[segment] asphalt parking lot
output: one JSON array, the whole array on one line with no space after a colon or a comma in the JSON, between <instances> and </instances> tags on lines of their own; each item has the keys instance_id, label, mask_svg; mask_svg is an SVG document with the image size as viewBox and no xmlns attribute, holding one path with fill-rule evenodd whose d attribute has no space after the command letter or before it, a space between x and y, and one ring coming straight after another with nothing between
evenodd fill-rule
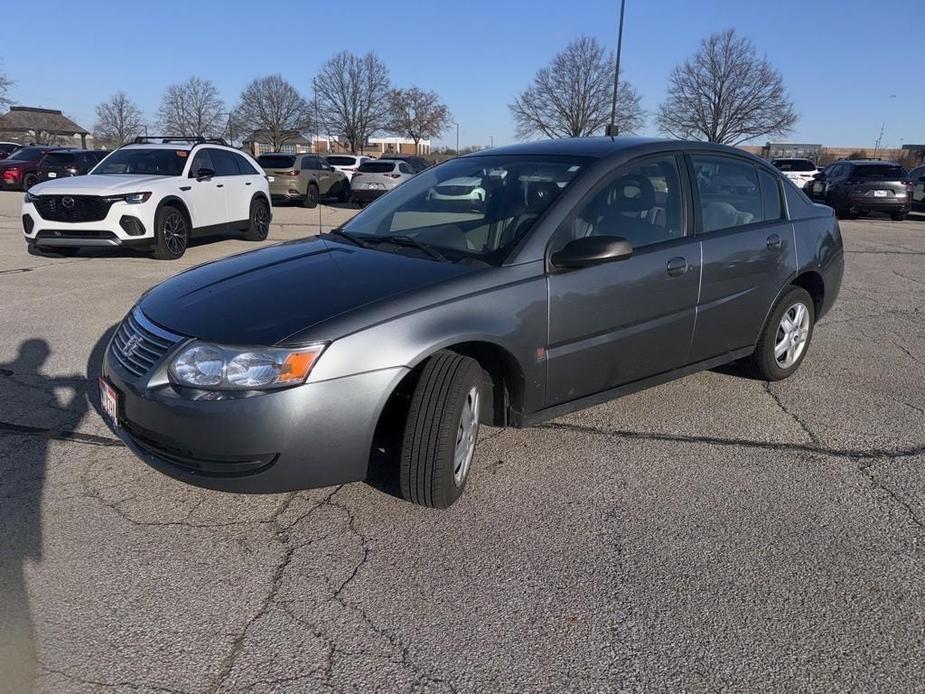
<instances>
[{"instance_id":1,"label":"asphalt parking lot","mask_svg":"<svg viewBox=\"0 0 925 694\"><path fill-rule=\"evenodd\" d=\"M184 268L255 246L241 239L196 245L174 264L116 251L56 260L28 255L19 230L19 193L0 193L0 621L8 650L0 652L0 692L11 686L13 666L35 654L34 689L44 692L143 692L274 691L313 692L924 691L925 675L925 214L899 223L880 218L841 223L847 246L845 283L837 306L816 329L809 355L795 378L773 385L742 377L733 369L706 372L527 430L484 429L468 491L448 512L421 509L362 484L277 496L234 496L187 487L145 467L113 438L95 410L95 375L104 335L148 287ZM353 211L324 206L319 210L278 208L268 243L307 235L343 221Z\"/></svg>"}]
</instances>

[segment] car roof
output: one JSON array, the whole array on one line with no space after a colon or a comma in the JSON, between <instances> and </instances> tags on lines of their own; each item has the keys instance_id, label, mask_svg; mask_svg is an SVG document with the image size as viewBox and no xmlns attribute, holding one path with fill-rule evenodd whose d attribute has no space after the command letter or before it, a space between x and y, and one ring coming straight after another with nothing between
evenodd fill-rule
<instances>
[{"instance_id":1,"label":"car roof","mask_svg":"<svg viewBox=\"0 0 925 694\"><path fill-rule=\"evenodd\" d=\"M713 151L720 153L730 153L756 160L759 159L746 151L729 146L698 141L684 141L633 136L592 136L584 137L540 140L495 148L488 150L482 150L463 156L468 157L509 155L557 155L605 158L622 154L630 154L637 150L642 153L684 149L688 150Z\"/></svg>"},{"instance_id":2,"label":"car roof","mask_svg":"<svg viewBox=\"0 0 925 694\"><path fill-rule=\"evenodd\" d=\"M204 143L186 142L175 142L173 143L134 143L123 145L120 149L152 149L181 150L190 151L195 147L206 147L218 149L222 149L241 154L247 153L233 147L209 142Z\"/></svg>"},{"instance_id":3,"label":"car roof","mask_svg":"<svg viewBox=\"0 0 925 694\"><path fill-rule=\"evenodd\" d=\"M889 166L893 167L900 166L897 162L881 160L859 159L854 159L850 160L843 160L839 163L844 163L856 165L875 166Z\"/></svg>"}]
</instances>

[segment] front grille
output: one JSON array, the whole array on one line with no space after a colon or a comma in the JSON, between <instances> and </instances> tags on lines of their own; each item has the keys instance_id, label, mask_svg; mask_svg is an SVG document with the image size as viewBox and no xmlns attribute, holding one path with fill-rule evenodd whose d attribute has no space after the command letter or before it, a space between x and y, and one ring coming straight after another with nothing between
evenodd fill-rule
<instances>
[{"instance_id":1,"label":"front grille","mask_svg":"<svg viewBox=\"0 0 925 694\"><path fill-rule=\"evenodd\" d=\"M112 203L99 196L40 195L35 198L34 204L39 214L43 219L51 221L78 223L100 221L106 218Z\"/></svg>"},{"instance_id":2,"label":"front grille","mask_svg":"<svg viewBox=\"0 0 925 694\"><path fill-rule=\"evenodd\" d=\"M170 348L183 339L151 324L138 309L134 309L123 321L116 333L111 344L111 352L116 361L137 378L147 374L163 357Z\"/></svg>"},{"instance_id":3,"label":"front grille","mask_svg":"<svg viewBox=\"0 0 925 694\"><path fill-rule=\"evenodd\" d=\"M470 194L473 192L473 188L468 186L451 185L447 186L437 186L436 189L439 194L453 196L465 196Z\"/></svg>"}]
</instances>

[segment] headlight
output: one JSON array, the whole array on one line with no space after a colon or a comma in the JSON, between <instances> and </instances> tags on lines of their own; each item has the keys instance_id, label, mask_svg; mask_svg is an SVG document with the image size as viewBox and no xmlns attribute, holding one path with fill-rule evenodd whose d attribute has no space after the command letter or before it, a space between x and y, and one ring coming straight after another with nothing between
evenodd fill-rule
<instances>
[{"instance_id":1,"label":"headlight","mask_svg":"<svg viewBox=\"0 0 925 694\"><path fill-rule=\"evenodd\" d=\"M27 191L24 196L24 202L27 203L32 203L36 200L37 196L32 194L31 193Z\"/></svg>"},{"instance_id":2,"label":"headlight","mask_svg":"<svg viewBox=\"0 0 925 694\"><path fill-rule=\"evenodd\" d=\"M180 385L209 390L256 390L277 388L304 383L312 367L325 348L326 344L318 344L296 349L264 348L233 348L201 342L192 342L178 353L171 363L169 371L173 381Z\"/></svg>"},{"instance_id":3,"label":"headlight","mask_svg":"<svg viewBox=\"0 0 925 694\"><path fill-rule=\"evenodd\" d=\"M117 202L125 202L131 204L140 204L145 202L151 197L152 193L150 192L139 192L137 193L132 193L106 197L105 200L110 203Z\"/></svg>"}]
</instances>

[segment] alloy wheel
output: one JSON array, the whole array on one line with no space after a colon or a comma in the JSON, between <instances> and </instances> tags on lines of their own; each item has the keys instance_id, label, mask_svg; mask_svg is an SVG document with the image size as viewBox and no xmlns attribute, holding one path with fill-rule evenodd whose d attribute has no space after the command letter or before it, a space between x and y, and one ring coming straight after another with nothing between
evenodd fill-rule
<instances>
[{"instance_id":1,"label":"alloy wheel","mask_svg":"<svg viewBox=\"0 0 925 694\"><path fill-rule=\"evenodd\" d=\"M467 394L459 421L456 443L454 453L454 467L453 471L454 481L457 487L462 486L468 474L476 447L479 427L479 413L480 399L477 387L473 387Z\"/></svg>"},{"instance_id":2,"label":"alloy wheel","mask_svg":"<svg viewBox=\"0 0 925 694\"><path fill-rule=\"evenodd\" d=\"M262 237L266 237L269 229L269 215L265 205L263 204L257 204L254 215L254 223L258 234Z\"/></svg>"},{"instance_id":3,"label":"alloy wheel","mask_svg":"<svg viewBox=\"0 0 925 694\"><path fill-rule=\"evenodd\" d=\"M165 218L162 231L164 240L164 244L169 252L176 257L182 255L185 250L187 243L187 232L185 220L180 212L174 211L168 214Z\"/></svg>"},{"instance_id":4,"label":"alloy wheel","mask_svg":"<svg viewBox=\"0 0 925 694\"><path fill-rule=\"evenodd\" d=\"M784 312L779 325L775 342L774 357L779 367L783 369L789 369L796 363L804 351L809 335L810 322L809 311L803 303L796 303Z\"/></svg>"}]
</instances>

